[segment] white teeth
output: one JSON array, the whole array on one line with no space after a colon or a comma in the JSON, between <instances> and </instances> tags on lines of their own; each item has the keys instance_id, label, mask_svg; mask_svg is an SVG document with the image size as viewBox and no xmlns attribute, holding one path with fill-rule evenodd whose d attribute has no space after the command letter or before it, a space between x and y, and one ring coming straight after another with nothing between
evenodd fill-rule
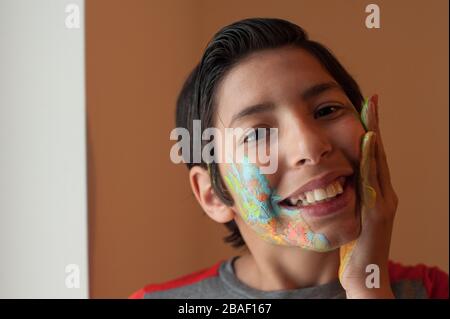
<instances>
[{"instance_id":1,"label":"white teeth","mask_svg":"<svg viewBox=\"0 0 450 319\"><path fill-rule=\"evenodd\" d=\"M289 198L288 200L290 205L297 206L297 205L300 201L301 204L301 200L297 199L293 199Z\"/></svg>"},{"instance_id":2,"label":"white teeth","mask_svg":"<svg viewBox=\"0 0 450 319\"><path fill-rule=\"evenodd\" d=\"M320 188L313 190L314 194L314 197L316 201L319 201L327 198L327 194L325 190L321 188Z\"/></svg>"},{"instance_id":3,"label":"white teeth","mask_svg":"<svg viewBox=\"0 0 450 319\"><path fill-rule=\"evenodd\" d=\"M299 204L302 206L307 206L316 203L316 202L326 200L334 197L339 194L343 193L343 189L342 184L345 180L344 178L340 178L326 187L324 188L320 188L300 194L296 199L289 198L289 204L296 206Z\"/></svg>"},{"instance_id":4,"label":"white teeth","mask_svg":"<svg viewBox=\"0 0 450 319\"><path fill-rule=\"evenodd\" d=\"M312 203L315 202L314 193L312 192L306 192L306 199L308 203Z\"/></svg>"},{"instance_id":5,"label":"white teeth","mask_svg":"<svg viewBox=\"0 0 450 319\"><path fill-rule=\"evenodd\" d=\"M337 186L337 193L339 194L343 193L343 189L341 184L338 182L336 182L335 186L335 190Z\"/></svg>"},{"instance_id":6,"label":"white teeth","mask_svg":"<svg viewBox=\"0 0 450 319\"><path fill-rule=\"evenodd\" d=\"M334 186L335 183L331 183L333 184L328 185L326 189L327 195L327 197L334 197L336 195L337 191Z\"/></svg>"}]
</instances>

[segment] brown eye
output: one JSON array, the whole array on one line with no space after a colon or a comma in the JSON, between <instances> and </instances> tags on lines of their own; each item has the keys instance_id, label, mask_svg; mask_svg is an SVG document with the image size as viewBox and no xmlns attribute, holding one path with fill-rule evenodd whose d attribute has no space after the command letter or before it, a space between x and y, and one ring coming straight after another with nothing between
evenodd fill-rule
<instances>
[{"instance_id":1,"label":"brown eye","mask_svg":"<svg viewBox=\"0 0 450 319\"><path fill-rule=\"evenodd\" d=\"M263 138L266 138L269 134L270 129L268 128L261 127L257 128L253 128L245 137L243 141L244 143L253 142L257 141Z\"/></svg>"},{"instance_id":2,"label":"brown eye","mask_svg":"<svg viewBox=\"0 0 450 319\"><path fill-rule=\"evenodd\" d=\"M315 113L315 118L320 117L327 116L331 114L336 113L341 107L337 105L332 105L330 106L326 106L322 108Z\"/></svg>"}]
</instances>

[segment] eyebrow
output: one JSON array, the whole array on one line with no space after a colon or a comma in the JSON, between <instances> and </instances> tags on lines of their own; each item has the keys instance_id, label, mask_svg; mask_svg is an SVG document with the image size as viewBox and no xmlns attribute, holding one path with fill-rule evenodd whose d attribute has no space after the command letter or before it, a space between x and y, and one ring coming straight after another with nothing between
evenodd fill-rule
<instances>
[{"instance_id":1,"label":"eyebrow","mask_svg":"<svg viewBox=\"0 0 450 319\"><path fill-rule=\"evenodd\" d=\"M245 108L233 116L230 122L230 126L236 121L248 116L261 113L269 112L275 110L275 105L272 103L261 103L259 104L253 105ZM308 88L299 95L303 101L307 101L325 92L333 89L337 89L342 90L342 89L337 83L333 82L323 82L325 83L320 83L312 86Z\"/></svg>"},{"instance_id":2,"label":"eyebrow","mask_svg":"<svg viewBox=\"0 0 450 319\"><path fill-rule=\"evenodd\" d=\"M302 91L301 96L302 100L306 101L318 96L319 95L325 92L333 89L337 89L342 90L342 88L335 82L333 82L329 81L331 82L326 82L314 85L303 92Z\"/></svg>"}]
</instances>

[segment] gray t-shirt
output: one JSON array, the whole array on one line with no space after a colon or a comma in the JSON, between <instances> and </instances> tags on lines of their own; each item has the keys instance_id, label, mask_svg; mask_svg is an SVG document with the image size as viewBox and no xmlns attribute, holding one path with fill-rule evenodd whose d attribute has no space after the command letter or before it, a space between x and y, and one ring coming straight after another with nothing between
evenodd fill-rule
<instances>
[{"instance_id":1,"label":"gray t-shirt","mask_svg":"<svg viewBox=\"0 0 450 319\"><path fill-rule=\"evenodd\" d=\"M164 298L175 299L268 299L274 298L279 299L339 299L346 298L345 292L338 279L329 283L312 287L286 290L268 291L264 291L252 288L240 281L236 276L234 270L234 262L240 256L236 256L206 269L180 278L163 284L157 284L149 285L135 293L131 298L160 299ZM421 280L414 280L406 278L392 283L393 292L397 298L427 298L427 292Z\"/></svg>"}]
</instances>

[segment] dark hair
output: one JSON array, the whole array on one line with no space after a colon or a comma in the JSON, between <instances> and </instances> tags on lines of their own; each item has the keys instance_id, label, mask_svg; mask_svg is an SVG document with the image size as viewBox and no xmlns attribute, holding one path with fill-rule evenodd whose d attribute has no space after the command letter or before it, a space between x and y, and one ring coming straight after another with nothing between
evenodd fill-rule
<instances>
[{"instance_id":1,"label":"dark hair","mask_svg":"<svg viewBox=\"0 0 450 319\"><path fill-rule=\"evenodd\" d=\"M252 18L239 21L225 27L216 33L207 46L201 60L188 77L178 97L176 113L176 126L186 128L193 137L193 120L200 120L202 130L213 126L216 101L215 96L216 89L229 70L245 57L257 51L279 48L287 46L302 48L317 58L334 79L342 88L359 113L361 110L363 97L357 83L333 55L329 49L317 42L310 40L306 32L297 25L285 20L274 18ZM219 171L217 163L207 164L203 162L195 163L188 161L187 165L190 170L196 164L209 169L214 192L226 205L233 206L233 201L224 184ZM225 224L231 233L223 239L226 243L230 243L235 247L245 246L244 241L235 222L231 221ZM202 141L202 147L209 141ZM191 153L193 148L191 139Z\"/></svg>"}]
</instances>

